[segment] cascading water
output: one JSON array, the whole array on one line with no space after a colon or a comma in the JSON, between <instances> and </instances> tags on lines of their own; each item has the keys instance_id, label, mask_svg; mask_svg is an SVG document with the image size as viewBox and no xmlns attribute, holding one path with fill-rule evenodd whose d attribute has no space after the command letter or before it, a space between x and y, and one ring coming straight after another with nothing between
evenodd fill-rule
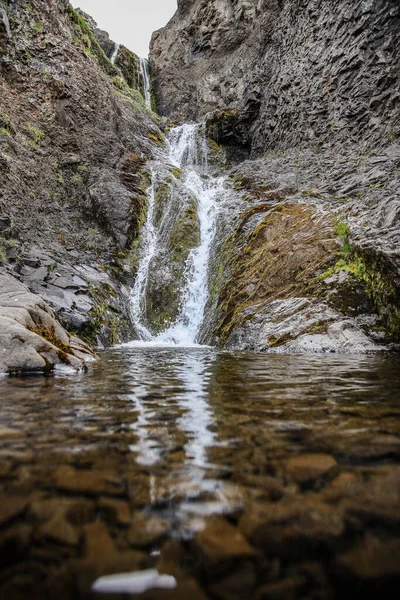
<instances>
[{"instance_id":1,"label":"cascading water","mask_svg":"<svg viewBox=\"0 0 400 600\"><path fill-rule=\"evenodd\" d=\"M119 52L120 46L120 44L116 44L115 47L115 48L110 60L113 65L115 64L115 61Z\"/></svg>"},{"instance_id":2,"label":"cascading water","mask_svg":"<svg viewBox=\"0 0 400 600\"><path fill-rule=\"evenodd\" d=\"M148 207L147 218L142 231L142 242L141 249L143 254L140 261L131 298L131 311L133 320L138 334L142 340L150 341L153 336L142 322L142 318L145 311L146 295L146 286L151 262L155 254L157 239L157 234L154 223L155 194L154 185L154 173L151 169L151 184L147 192L148 202Z\"/></svg>"},{"instance_id":3,"label":"cascading water","mask_svg":"<svg viewBox=\"0 0 400 600\"><path fill-rule=\"evenodd\" d=\"M140 71L143 81L145 102L147 107L151 108L151 84L149 68L149 63L148 59L144 58L140 58Z\"/></svg>"},{"instance_id":4,"label":"cascading water","mask_svg":"<svg viewBox=\"0 0 400 600\"><path fill-rule=\"evenodd\" d=\"M132 316L141 341L169 345L191 345L195 343L203 320L208 294L208 266L211 248L215 236L218 207L218 200L222 196L225 178L208 175L208 146L206 140L204 124L187 124L172 129L169 136L169 154L166 158L168 163L180 168L183 172L182 180L186 192L195 199L200 232L200 243L196 248L192 249L186 262L185 275L185 288L182 295L181 309L177 318L171 326L156 336L152 336L145 324L145 300L147 284L152 261L157 251L158 232L154 217L155 207L154 174L152 187L148 191L149 203L147 220L143 230L141 249L142 255L132 296Z\"/></svg>"},{"instance_id":5,"label":"cascading water","mask_svg":"<svg viewBox=\"0 0 400 600\"><path fill-rule=\"evenodd\" d=\"M11 31L10 24L7 13L5 9L0 2L0 17L1 17L5 27L8 38L11 39L12 36Z\"/></svg>"}]
</instances>

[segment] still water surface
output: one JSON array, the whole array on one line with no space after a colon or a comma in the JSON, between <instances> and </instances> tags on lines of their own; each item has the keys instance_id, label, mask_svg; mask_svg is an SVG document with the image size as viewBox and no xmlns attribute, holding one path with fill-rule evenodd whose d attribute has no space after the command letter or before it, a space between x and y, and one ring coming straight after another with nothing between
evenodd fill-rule
<instances>
[{"instance_id":1,"label":"still water surface","mask_svg":"<svg viewBox=\"0 0 400 600\"><path fill-rule=\"evenodd\" d=\"M0 381L0 495L22 496L42 502L55 498L61 501L75 497L86 498L97 507L96 520L105 522L120 549L127 544L122 521L108 516L105 499L115 498L132 512L164 520L166 537L185 540L202 527L206 515L232 514L232 523L250 502L271 502L285 496L319 491L341 474L368 473L368 481L375 469L398 469L400 458L400 372L398 356L275 356L222 352L211 348L123 347L104 352L99 361L89 366L89 373L70 377L5 378ZM312 454L332 457L336 465L320 478L310 475L310 481L285 470L290 458ZM30 527L38 527L31 511L25 515ZM149 540L148 552L157 548L156 538ZM35 534L43 553L44 539Z\"/></svg>"}]
</instances>

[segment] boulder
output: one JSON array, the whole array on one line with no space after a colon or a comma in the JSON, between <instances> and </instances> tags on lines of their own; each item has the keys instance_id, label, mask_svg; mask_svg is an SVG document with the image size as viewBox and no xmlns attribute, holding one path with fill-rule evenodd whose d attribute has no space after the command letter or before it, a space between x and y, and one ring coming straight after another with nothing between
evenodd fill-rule
<instances>
[{"instance_id":1,"label":"boulder","mask_svg":"<svg viewBox=\"0 0 400 600\"><path fill-rule=\"evenodd\" d=\"M66 366L75 370L81 370L87 362L94 359L95 355L91 349L82 341L68 333L57 321L54 313L47 303L43 301L41 297L30 292L27 287L2 270L0 276L0 373L29 373L33 372L46 373Z\"/></svg>"}]
</instances>

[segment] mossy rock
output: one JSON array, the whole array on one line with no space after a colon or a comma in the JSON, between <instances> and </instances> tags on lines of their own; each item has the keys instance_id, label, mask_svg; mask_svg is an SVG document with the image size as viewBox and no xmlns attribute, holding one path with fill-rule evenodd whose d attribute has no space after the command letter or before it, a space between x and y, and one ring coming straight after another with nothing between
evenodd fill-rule
<instances>
[{"instance_id":1,"label":"mossy rock","mask_svg":"<svg viewBox=\"0 0 400 600\"><path fill-rule=\"evenodd\" d=\"M68 5L68 13L74 25L75 33L74 40L74 44L78 46L81 45L86 55L95 59L99 65L108 75L113 76L117 75L117 71L101 47L88 23L82 15L69 4Z\"/></svg>"},{"instance_id":2,"label":"mossy rock","mask_svg":"<svg viewBox=\"0 0 400 600\"><path fill-rule=\"evenodd\" d=\"M255 206L245 212L235 231L222 246L219 266L212 274L210 289L210 301L216 303L217 323L213 333L224 345L233 329L242 325L249 315L259 312L269 303L275 300L298 296L313 295L316 287L312 285L317 271L324 265L328 266L337 252L338 245L333 232L333 220L325 215L318 215L311 207L285 202L272 208L269 204ZM253 215L264 212L265 215L254 229L244 236L244 231L249 220Z\"/></svg>"},{"instance_id":3,"label":"mossy rock","mask_svg":"<svg viewBox=\"0 0 400 600\"><path fill-rule=\"evenodd\" d=\"M200 244L200 227L197 212L196 202L194 200L190 200L181 216L176 223L171 233L168 247L172 261L182 264L186 263L190 250Z\"/></svg>"},{"instance_id":4,"label":"mossy rock","mask_svg":"<svg viewBox=\"0 0 400 600\"><path fill-rule=\"evenodd\" d=\"M80 333L80 338L90 345L96 347L100 341L106 345L112 345L120 342L120 333L128 325L126 321L122 316L117 303L118 293L111 285L103 282L97 286L89 285L88 293L92 300L93 306L89 313L89 322L85 324Z\"/></svg>"},{"instance_id":5,"label":"mossy rock","mask_svg":"<svg viewBox=\"0 0 400 600\"><path fill-rule=\"evenodd\" d=\"M120 70L125 80L129 87L140 92L142 91L142 87L140 84L140 61L139 57L121 44L115 63L115 64Z\"/></svg>"},{"instance_id":6,"label":"mossy rock","mask_svg":"<svg viewBox=\"0 0 400 600\"><path fill-rule=\"evenodd\" d=\"M400 339L400 287L396 285L396 273L395 269L385 256L378 254L371 250L367 252L358 247L351 247L350 251L344 254L327 270L320 275L320 280L325 280L342 271L349 275L348 280L340 287L338 295L330 295L327 300L329 304L347 314L352 307L352 300L356 291L359 298L369 302L369 306L361 306L362 310L357 312L368 312L368 308L376 312L389 338L397 343Z\"/></svg>"},{"instance_id":7,"label":"mossy rock","mask_svg":"<svg viewBox=\"0 0 400 600\"><path fill-rule=\"evenodd\" d=\"M146 316L148 325L154 333L158 333L175 321L179 314L183 291L185 284L186 265L191 250L200 244L200 229L195 200L191 199L186 204L171 230L166 247L154 261L146 294ZM165 196L168 192L169 183L165 183L158 188L159 193L159 202L165 201ZM160 200L160 192L163 196Z\"/></svg>"}]
</instances>

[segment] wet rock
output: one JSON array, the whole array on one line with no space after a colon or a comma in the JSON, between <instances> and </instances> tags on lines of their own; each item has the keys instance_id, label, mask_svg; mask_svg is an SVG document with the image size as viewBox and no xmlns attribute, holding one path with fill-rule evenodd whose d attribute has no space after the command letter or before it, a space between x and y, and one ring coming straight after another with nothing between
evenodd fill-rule
<instances>
[{"instance_id":1,"label":"wet rock","mask_svg":"<svg viewBox=\"0 0 400 600\"><path fill-rule=\"evenodd\" d=\"M46 498L33 501L30 506L29 511L29 517L36 522L43 523L59 518L67 530L64 520L71 525L78 526L85 524L94 520L95 516L95 508L93 503L87 500L81 499L77 500L68 498Z\"/></svg>"},{"instance_id":2,"label":"wet rock","mask_svg":"<svg viewBox=\"0 0 400 600\"><path fill-rule=\"evenodd\" d=\"M29 547L31 541L32 527L25 523L20 523L8 528L4 533L3 531L0 540L0 559L3 568L19 561L25 554Z\"/></svg>"},{"instance_id":3,"label":"wet rock","mask_svg":"<svg viewBox=\"0 0 400 600\"><path fill-rule=\"evenodd\" d=\"M0 425L0 440L7 439L17 439L25 437L23 432L13 428L10 428L6 426Z\"/></svg>"},{"instance_id":4,"label":"wet rock","mask_svg":"<svg viewBox=\"0 0 400 600\"><path fill-rule=\"evenodd\" d=\"M338 464L335 459L329 455L317 454L303 454L289 459L284 463L283 468L288 478L301 485L314 481L320 477L325 475Z\"/></svg>"},{"instance_id":5,"label":"wet rock","mask_svg":"<svg viewBox=\"0 0 400 600\"><path fill-rule=\"evenodd\" d=\"M138 547L143 547L150 546L157 543L165 536L169 529L169 522L153 516L147 516L141 513L136 512L133 517L131 525L128 534L128 542L131 546Z\"/></svg>"},{"instance_id":6,"label":"wet rock","mask_svg":"<svg viewBox=\"0 0 400 600\"><path fill-rule=\"evenodd\" d=\"M114 524L122 526L128 526L131 522L131 513L130 508L128 503L122 500L118 500L107 498L100 498L97 505L99 510L105 514L107 520Z\"/></svg>"},{"instance_id":7,"label":"wet rock","mask_svg":"<svg viewBox=\"0 0 400 600\"><path fill-rule=\"evenodd\" d=\"M100 523L96 523L84 526L84 541L83 545L84 559L74 563L72 570L75 575L80 592L86 594L90 591L93 583L96 579L104 575L138 571L148 566L148 559L146 555L140 552L133 551L123 552L119 552L116 548L104 524Z\"/></svg>"},{"instance_id":8,"label":"wet rock","mask_svg":"<svg viewBox=\"0 0 400 600\"><path fill-rule=\"evenodd\" d=\"M147 592L141 595L142 600L188 600L189 598L192 600L207 600L208 597L194 579L185 578L183 581L179 581L177 587L172 590L159 590L155 589Z\"/></svg>"},{"instance_id":9,"label":"wet rock","mask_svg":"<svg viewBox=\"0 0 400 600\"><path fill-rule=\"evenodd\" d=\"M66 520L63 509L61 507L53 516L49 521L38 530L37 535L41 538L47 539L67 546L77 546L79 542L80 538L79 534L75 528Z\"/></svg>"},{"instance_id":10,"label":"wet rock","mask_svg":"<svg viewBox=\"0 0 400 600\"><path fill-rule=\"evenodd\" d=\"M241 531L231 525L224 519L220 517L214 517L207 520L205 527L202 531L197 534L194 543L196 548L200 553L209 570L221 564L240 558L254 558L257 554L254 548L252 548L243 536Z\"/></svg>"},{"instance_id":11,"label":"wet rock","mask_svg":"<svg viewBox=\"0 0 400 600\"><path fill-rule=\"evenodd\" d=\"M186 577L187 573L191 571L191 566L194 561L193 554L187 544L183 544L177 540L173 540L169 539L162 544L160 552L160 556L157 564L158 572L165 574L170 574L180 581Z\"/></svg>"},{"instance_id":12,"label":"wet rock","mask_svg":"<svg viewBox=\"0 0 400 600\"><path fill-rule=\"evenodd\" d=\"M0 493L0 527L6 524L15 518L21 515L26 509L29 503L28 499L21 497L9 495L5 495Z\"/></svg>"},{"instance_id":13,"label":"wet rock","mask_svg":"<svg viewBox=\"0 0 400 600\"><path fill-rule=\"evenodd\" d=\"M256 600L295 600L300 597L306 586L306 578L303 576L293 576L287 578L282 581L267 584L258 590L255 596Z\"/></svg>"},{"instance_id":14,"label":"wet rock","mask_svg":"<svg viewBox=\"0 0 400 600\"><path fill-rule=\"evenodd\" d=\"M335 550L344 532L343 511L337 507L332 507L322 503L317 499L304 497L301 501L283 502L276 504L252 505L245 513L239 522L239 529L256 547L262 549L269 557L278 555L284 558L293 560L300 556L307 558L327 556Z\"/></svg>"},{"instance_id":15,"label":"wet rock","mask_svg":"<svg viewBox=\"0 0 400 600\"><path fill-rule=\"evenodd\" d=\"M21 373L28 372L48 372L59 366L66 365L77 369L81 369L85 361L75 355L70 345L70 336L57 321L53 312L47 304L39 297L33 294L22 284L2 271L0 277L0 371ZM86 357L92 359L94 355L83 342L81 348Z\"/></svg>"},{"instance_id":16,"label":"wet rock","mask_svg":"<svg viewBox=\"0 0 400 600\"><path fill-rule=\"evenodd\" d=\"M385 598L395 598L395 588L398 584L400 580L399 566L400 562L400 544L399 540L381 540L368 534L365 539L348 552L337 557L336 562L336 572L338 576L348 582L353 581L357 581L359 590L369 594L378 592L384 595Z\"/></svg>"},{"instance_id":17,"label":"wet rock","mask_svg":"<svg viewBox=\"0 0 400 600\"><path fill-rule=\"evenodd\" d=\"M55 484L58 489L72 493L88 495L104 495L118 496L124 493L124 486L116 472L104 470L77 470L71 467L65 466L57 469L54 475Z\"/></svg>"},{"instance_id":18,"label":"wet rock","mask_svg":"<svg viewBox=\"0 0 400 600\"><path fill-rule=\"evenodd\" d=\"M1 460L0 463L0 479L5 478L7 478L11 471L13 467L13 463L11 461L7 460Z\"/></svg>"},{"instance_id":19,"label":"wet rock","mask_svg":"<svg viewBox=\"0 0 400 600\"><path fill-rule=\"evenodd\" d=\"M220 600L241 600L244 598L252 598L256 587L257 575L257 569L254 561L245 560L241 560L240 563L236 563L229 574L226 576L222 575L216 571L215 574L209 573L210 584L209 589L212 595Z\"/></svg>"},{"instance_id":20,"label":"wet rock","mask_svg":"<svg viewBox=\"0 0 400 600\"><path fill-rule=\"evenodd\" d=\"M360 353L385 351L384 347L373 342L360 328L357 324L349 319L344 319L341 314L322 303L304 298L292 298L288 300L279 300L271 303L263 310L258 309L253 315L248 311L248 319L242 327L235 328L228 342L228 347L256 351L266 351L277 354L290 353ZM323 327L325 333L314 332ZM284 341L292 338L292 341Z\"/></svg>"}]
</instances>

